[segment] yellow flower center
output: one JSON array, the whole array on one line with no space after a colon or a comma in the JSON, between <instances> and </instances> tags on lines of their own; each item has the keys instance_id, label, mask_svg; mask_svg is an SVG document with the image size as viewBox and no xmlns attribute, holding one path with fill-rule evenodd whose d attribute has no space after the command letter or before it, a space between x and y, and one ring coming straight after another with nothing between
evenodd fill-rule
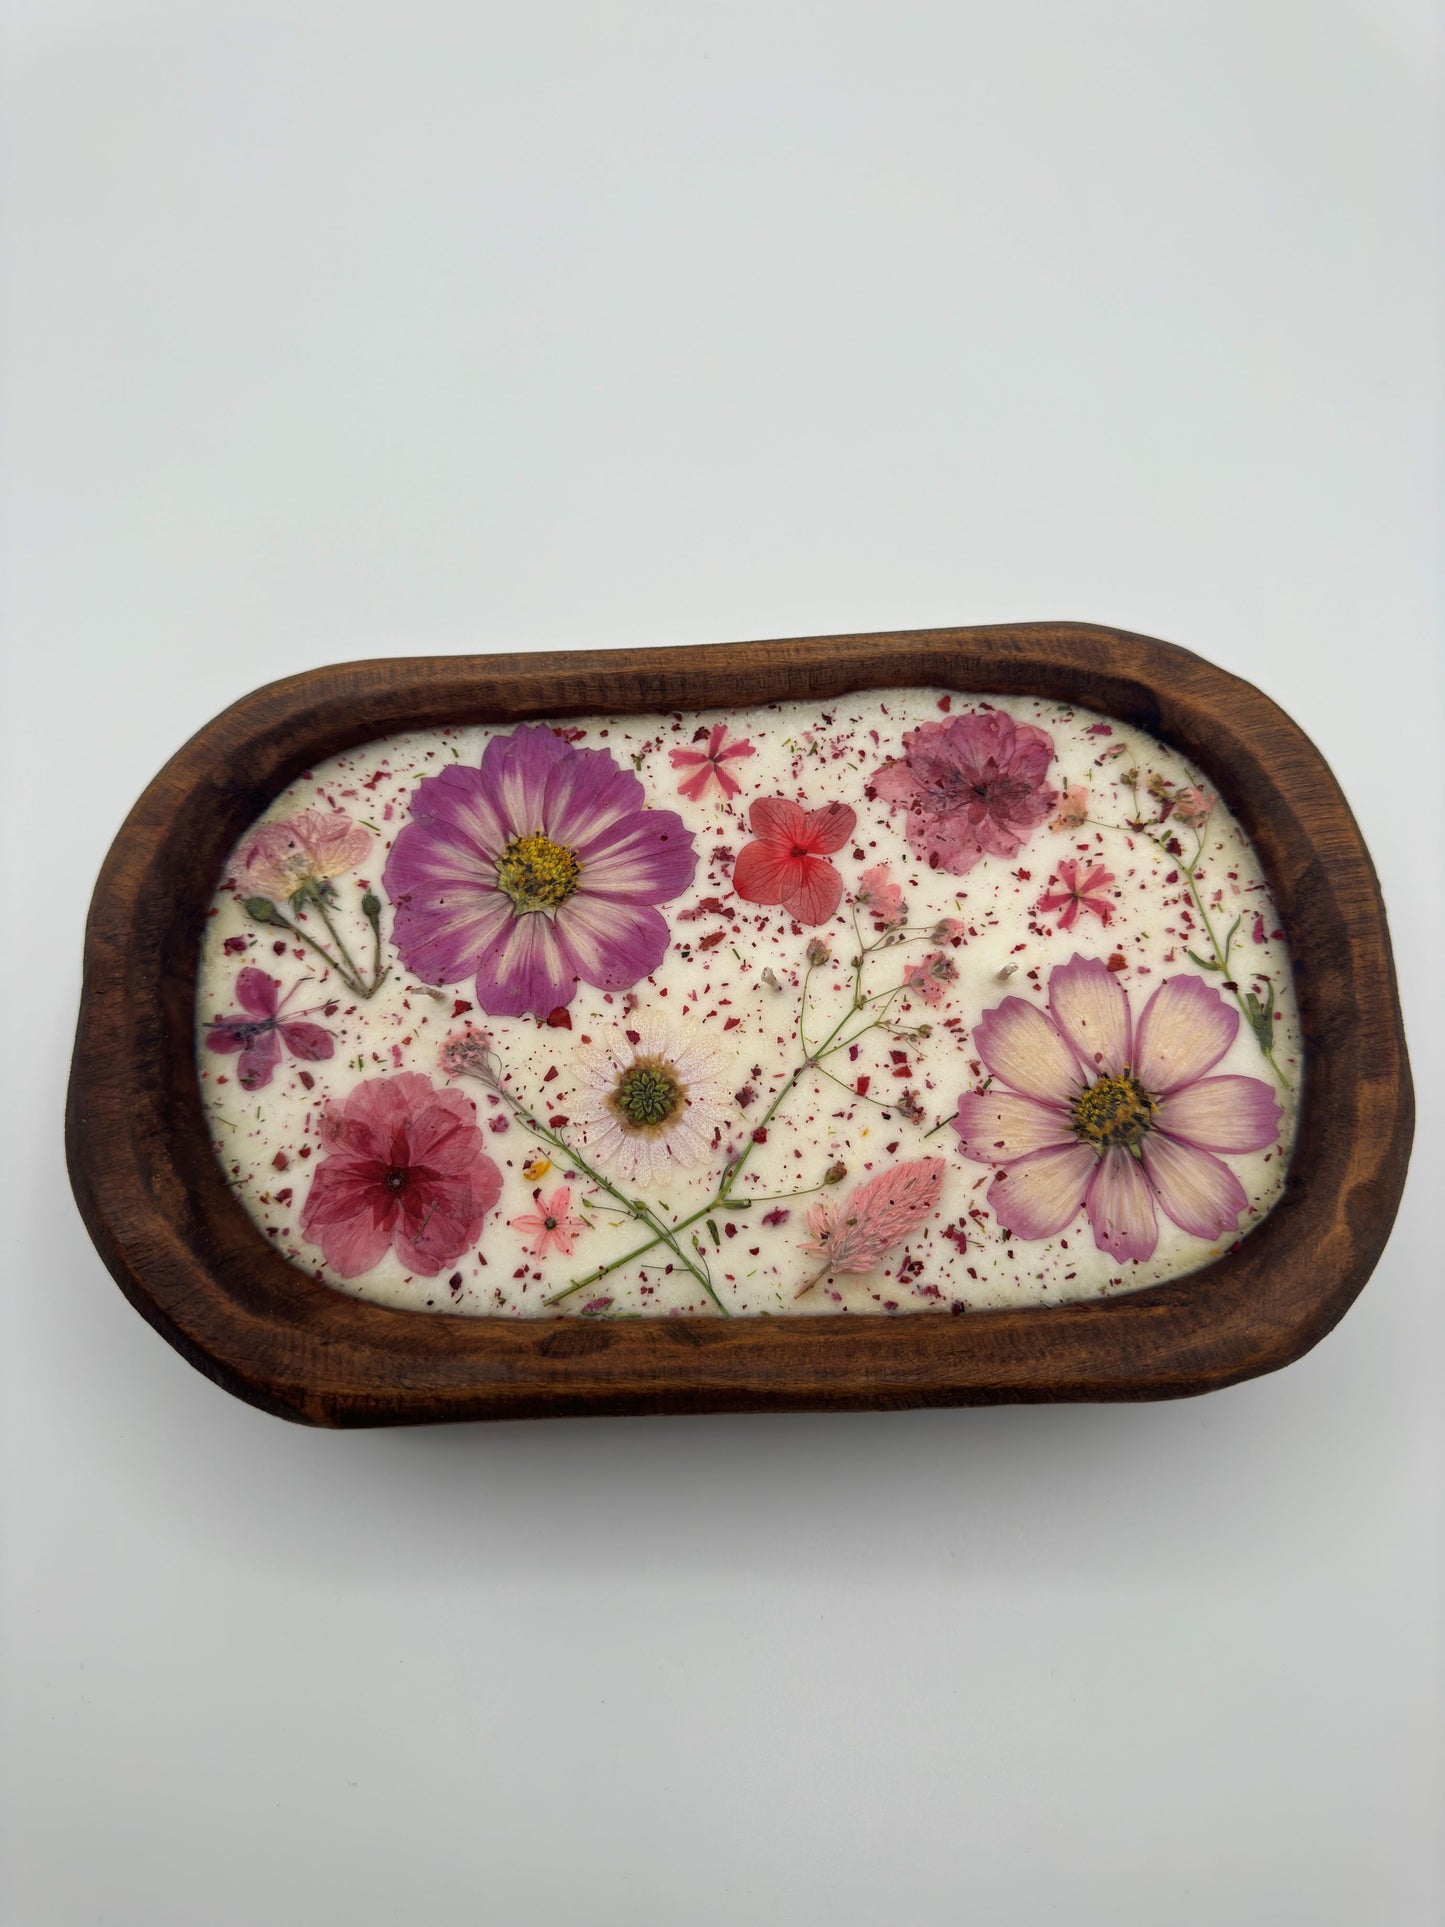
<instances>
[{"instance_id":1,"label":"yellow flower center","mask_svg":"<svg viewBox=\"0 0 1445 1927\"><path fill-rule=\"evenodd\" d=\"M657 1058L639 1058L620 1075L608 1101L624 1130L632 1134L658 1135L665 1130L683 1107L686 1093L672 1066Z\"/></svg>"},{"instance_id":2,"label":"yellow flower center","mask_svg":"<svg viewBox=\"0 0 1445 1927\"><path fill-rule=\"evenodd\" d=\"M540 833L512 838L497 861L497 885L512 899L519 913L554 911L574 893L580 880L581 865L575 852Z\"/></svg>"},{"instance_id":3,"label":"yellow flower center","mask_svg":"<svg viewBox=\"0 0 1445 1927\"><path fill-rule=\"evenodd\" d=\"M1073 1102L1073 1129L1080 1138L1102 1147L1134 1148L1153 1126L1158 1106L1126 1069L1122 1075L1101 1077Z\"/></svg>"}]
</instances>

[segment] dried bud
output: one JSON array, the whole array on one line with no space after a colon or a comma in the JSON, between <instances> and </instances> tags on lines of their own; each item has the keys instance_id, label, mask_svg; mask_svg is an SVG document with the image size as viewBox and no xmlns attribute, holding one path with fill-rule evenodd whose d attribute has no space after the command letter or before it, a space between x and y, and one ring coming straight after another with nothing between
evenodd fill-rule
<instances>
[{"instance_id":1,"label":"dried bud","mask_svg":"<svg viewBox=\"0 0 1445 1927\"><path fill-rule=\"evenodd\" d=\"M281 920L272 902L265 898L257 896L245 899L243 903L244 911L255 921L264 925L281 922Z\"/></svg>"},{"instance_id":2,"label":"dried bud","mask_svg":"<svg viewBox=\"0 0 1445 1927\"><path fill-rule=\"evenodd\" d=\"M840 1160L830 1166L824 1176L823 1183L830 1186L842 1182L848 1175L846 1164Z\"/></svg>"},{"instance_id":3,"label":"dried bud","mask_svg":"<svg viewBox=\"0 0 1445 1927\"><path fill-rule=\"evenodd\" d=\"M828 945L816 936L809 940L806 952L806 957L810 966L818 967L829 961L831 953Z\"/></svg>"},{"instance_id":4,"label":"dried bud","mask_svg":"<svg viewBox=\"0 0 1445 1927\"><path fill-rule=\"evenodd\" d=\"M1167 796L1171 786L1167 779L1156 773L1151 773L1146 783L1147 792L1158 801L1163 801Z\"/></svg>"},{"instance_id":5,"label":"dried bud","mask_svg":"<svg viewBox=\"0 0 1445 1927\"><path fill-rule=\"evenodd\" d=\"M381 910L381 902L374 892L368 890L363 897L361 906L363 913L374 926L378 922Z\"/></svg>"}]
</instances>

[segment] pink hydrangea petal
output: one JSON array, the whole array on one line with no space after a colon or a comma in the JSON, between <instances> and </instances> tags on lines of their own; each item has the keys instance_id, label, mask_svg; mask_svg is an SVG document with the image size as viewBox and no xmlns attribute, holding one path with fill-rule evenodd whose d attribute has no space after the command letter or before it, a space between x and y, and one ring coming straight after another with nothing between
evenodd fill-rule
<instances>
[{"instance_id":1,"label":"pink hydrangea petal","mask_svg":"<svg viewBox=\"0 0 1445 1927\"><path fill-rule=\"evenodd\" d=\"M965 1093L960 1099L953 1123L963 1155L977 1162L996 1164L1011 1162L1050 1147L1073 1143L1068 1112L1061 1106L1048 1104L996 1087L982 1093Z\"/></svg>"},{"instance_id":2,"label":"pink hydrangea petal","mask_svg":"<svg viewBox=\"0 0 1445 1927\"><path fill-rule=\"evenodd\" d=\"M1067 1104L1084 1085L1076 1059L1057 1027L1044 1012L1017 997L1009 997L982 1018L974 1031L975 1049L991 1074L1022 1094L1057 1104Z\"/></svg>"},{"instance_id":3,"label":"pink hydrangea petal","mask_svg":"<svg viewBox=\"0 0 1445 1927\"><path fill-rule=\"evenodd\" d=\"M561 946L577 974L586 982L604 990L626 989L656 969L666 954L669 930L662 914L650 906L594 896L584 890L560 907L556 921Z\"/></svg>"},{"instance_id":4,"label":"pink hydrangea petal","mask_svg":"<svg viewBox=\"0 0 1445 1927\"><path fill-rule=\"evenodd\" d=\"M1137 1025L1135 1044L1135 1073L1146 1090L1156 1095L1172 1092L1201 1077L1219 1061L1235 1038L1239 1020L1238 1012L1200 977L1180 975L1166 980L1151 997Z\"/></svg>"},{"instance_id":5,"label":"pink hydrangea petal","mask_svg":"<svg viewBox=\"0 0 1445 1927\"><path fill-rule=\"evenodd\" d=\"M792 865L784 847L774 841L758 839L745 844L738 857L734 868L733 885L738 895L747 901L765 905L780 903L789 884Z\"/></svg>"},{"instance_id":6,"label":"pink hydrangea petal","mask_svg":"<svg viewBox=\"0 0 1445 1927\"><path fill-rule=\"evenodd\" d=\"M806 823L805 813L799 804L782 798L758 798L750 805L749 824L755 836L780 845L801 844L805 835Z\"/></svg>"},{"instance_id":7,"label":"pink hydrangea petal","mask_svg":"<svg viewBox=\"0 0 1445 1927\"><path fill-rule=\"evenodd\" d=\"M799 840L808 851L820 855L828 855L838 852L853 835L857 824L856 811L844 804L832 802L804 814L804 835Z\"/></svg>"},{"instance_id":8,"label":"pink hydrangea petal","mask_svg":"<svg viewBox=\"0 0 1445 1927\"><path fill-rule=\"evenodd\" d=\"M1022 1240L1038 1240L1056 1235L1070 1223L1083 1203L1096 1162L1095 1153L1086 1145L1071 1142L1039 1150L1005 1166L998 1172L988 1190L988 1201L999 1222Z\"/></svg>"},{"instance_id":9,"label":"pink hydrangea petal","mask_svg":"<svg viewBox=\"0 0 1445 1927\"><path fill-rule=\"evenodd\" d=\"M1228 1075L1196 1080L1160 1100L1157 1128L1177 1139L1209 1151L1240 1153L1266 1149L1277 1140L1282 1113L1272 1090L1262 1080L1246 1076Z\"/></svg>"},{"instance_id":10,"label":"pink hydrangea petal","mask_svg":"<svg viewBox=\"0 0 1445 1927\"><path fill-rule=\"evenodd\" d=\"M699 861L692 836L679 816L672 810L648 809L609 824L577 846L582 891L650 905L676 897L691 884Z\"/></svg>"},{"instance_id":11,"label":"pink hydrangea petal","mask_svg":"<svg viewBox=\"0 0 1445 1927\"><path fill-rule=\"evenodd\" d=\"M1178 1225L1195 1236L1212 1241L1234 1233L1249 1201L1236 1175L1209 1152L1153 1132L1145 1137L1141 1146L1145 1168L1162 1209Z\"/></svg>"},{"instance_id":12,"label":"pink hydrangea petal","mask_svg":"<svg viewBox=\"0 0 1445 1927\"><path fill-rule=\"evenodd\" d=\"M1075 955L1068 963L1052 970L1048 993L1049 1010L1060 1031L1075 1050L1090 1076L1119 1076L1130 1061L1130 1017L1128 999L1117 978L1100 959Z\"/></svg>"},{"instance_id":13,"label":"pink hydrangea petal","mask_svg":"<svg viewBox=\"0 0 1445 1927\"><path fill-rule=\"evenodd\" d=\"M309 1242L319 1245L328 1264L341 1277L350 1278L373 1268L386 1256L391 1244L391 1214L375 1209L376 1185L361 1182L348 1160L327 1160L316 1170L300 1222L302 1234Z\"/></svg>"},{"instance_id":14,"label":"pink hydrangea petal","mask_svg":"<svg viewBox=\"0 0 1445 1927\"><path fill-rule=\"evenodd\" d=\"M1157 1219L1151 1189L1137 1161L1126 1150L1115 1148L1103 1152L1087 1191L1086 1206L1096 1245L1120 1261L1144 1260L1153 1254L1158 1238Z\"/></svg>"},{"instance_id":15,"label":"pink hydrangea petal","mask_svg":"<svg viewBox=\"0 0 1445 1927\"><path fill-rule=\"evenodd\" d=\"M783 908L800 924L817 924L826 922L836 913L843 895L842 878L834 866L823 857L809 856L789 862L781 900Z\"/></svg>"}]
</instances>

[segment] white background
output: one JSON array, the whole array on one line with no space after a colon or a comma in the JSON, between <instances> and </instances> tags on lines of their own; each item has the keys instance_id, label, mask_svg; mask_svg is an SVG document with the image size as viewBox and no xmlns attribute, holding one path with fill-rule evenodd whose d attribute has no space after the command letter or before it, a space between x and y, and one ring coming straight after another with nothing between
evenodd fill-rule
<instances>
[{"instance_id":1,"label":"white background","mask_svg":"<svg viewBox=\"0 0 1445 1927\"><path fill-rule=\"evenodd\" d=\"M565 4L11 0L7 29L6 939L14 971L5 995L6 1927L313 1927L313 1923L1070 1923L1072 1927L1435 1927L1445 1914L1442 1858L1442 1320L1439 1216L1442 389L1441 10L1409 0ZM84 907L105 847L134 796L190 730L263 679L352 655L662 643L1053 616L1101 620L1174 639L1259 682L1322 745L1362 820L1391 908L1422 1108L1413 1180L1386 1259L1339 1331L1284 1374L1180 1406L536 1424L336 1437L285 1426L214 1390L152 1334L107 1279L69 1203L59 1138Z\"/></svg>"}]
</instances>

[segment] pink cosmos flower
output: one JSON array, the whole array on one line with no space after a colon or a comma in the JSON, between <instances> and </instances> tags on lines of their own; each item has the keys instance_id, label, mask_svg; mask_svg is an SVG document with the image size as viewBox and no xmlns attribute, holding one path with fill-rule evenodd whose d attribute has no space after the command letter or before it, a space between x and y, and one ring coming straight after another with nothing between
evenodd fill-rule
<instances>
[{"instance_id":1,"label":"pink cosmos flower","mask_svg":"<svg viewBox=\"0 0 1445 1927\"><path fill-rule=\"evenodd\" d=\"M476 1002L488 1015L545 1017L574 1000L579 981L610 991L625 990L657 968L667 950L668 926L656 907L688 887L698 862L691 835L676 812L646 808L642 783L605 750L577 748L543 725L524 725L488 741L479 769L453 765L420 782L411 799L410 818L388 856L384 880L395 909L393 939L407 969L430 985L450 984L475 976Z\"/></svg>"},{"instance_id":2,"label":"pink cosmos flower","mask_svg":"<svg viewBox=\"0 0 1445 1927\"><path fill-rule=\"evenodd\" d=\"M420 1073L406 1073L363 1080L341 1101L328 1105L319 1131L325 1155L316 1169L300 1220L302 1235L320 1247L327 1262L341 1277L350 1278L374 1268L391 1249L407 1272L432 1277L475 1242L486 1214L496 1203L503 1185L500 1169L484 1150L473 1103L457 1090L436 1088Z\"/></svg>"},{"instance_id":3,"label":"pink cosmos flower","mask_svg":"<svg viewBox=\"0 0 1445 1927\"><path fill-rule=\"evenodd\" d=\"M1082 826L1088 817L1089 795L1087 787L1082 784L1067 785L1061 795L1059 811L1051 821L1050 828L1056 832L1072 831Z\"/></svg>"},{"instance_id":4,"label":"pink cosmos flower","mask_svg":"<svg viewBox=\"0 0 1445 1927\"><path fill-rule=\"evenodd\" d=\"M1047 1013L1016 996L984 1015L973 1035L978 1054L994 1081L987 1091L962 1095L953 1123L965 1157L999 1166L987 1196L996 1217L1022 1240L1040 1240L1062 1233L1083 1205L1097 1246L1120 1260L1147 1260L1158 1240L1156 1205L1183 1230L1210 1241L1233 1235L1249 1201L1240 1182L1216 1154L1265 1150L1277 1137L1281 1111L1263 1081L1241 1075L1207 1076L1235 1039L1239 1013L1199 976L1175 976L1160 984L1135 1025L1126 992L1101 961L1077 955L1050 973Z\"/></svg>"},{"instance_id":5,"label":"pink cosmos flower","mask_svg":"<svg viewBox=\"0 0 1445 1927\"><path fill-rule=\"evenodd\" d=\"M727 729L725 724L714 724L707 736L706 749L676 748L668 750L669 759L674 769L691 769L695 772L679 784L679 794L693 800L700 798L714 777L725 797L739 793L740 785L724 765L727 761L752 756L755 752L750 741L743 739L726 744Z\"/></svg>"},{"instance_id":6,"label":"pink cosmos flower","mask_svg":"<svg viewBox=\"0 0 1445 1927\"><path fill-rule=\"evenodd\" d=\"M946 1163L940 1156L905 1161L857 1187L838 1205L820 1202L810 1207L806 1216L813 1239L801 1248L824 1259L820 1277L828 1272L866 1272L876 1268L892 1247L911 1234L936 1207Z\"/></svg>"},{"instance_id":7,"label":"pink cosmos flower","mask_svg":"<svg viewBox=\"0 0 1445 1927\"><path fill-rule=\"evenodd\" d=\"M1057 873L1062 889L1044 896L1038 906L1042 912L1063 911L1056 928L1066 930L1072 927L1081 909L1091 912L1107 927L1115 908L1109 898L1102 893L1116 881L1115 875L1094 864L1082 876L1083 865L1069 859L1059 862Z\"/></svg>"},{"instance_id":8,"label":"pink cosmos flower","mask_svg":"<svg viewBox=\"0 0 1445 1927\"><path fill-rule=\"evenodd\" d=\"M855 830L857 813L849 806L833 802L811 812L794 802L777 798L754 800L748 818L756 840L744 845L734 867L733 884L740 898L764 905L779 904L799 923L818 924L828 921L837 911L844 891L841 876L827 857L843 847Z\"/></svg>"},{"instance_id":9,"label":"pink cosmos flower","mask_svg":"<svg viewBox=\"0 0 1445 1927\"><path fill-rule=\"evenodd\" d=\"M220 1054L239 1054L237 1081L248 1092L268 1085L279 1062L283 1044L294 1056L308 1062L330 1059L335 1045L330 1033L300 1016L282 1017L285 1005L307 979L300 979L278 1004L279 981L252 965L239 971L234 992L243 1012L210 1020L205 1037L206 1048Z\"/></svg>"},{"instance_id":10,"label":"pink cosmos flower","mask_svg":"<svg viewBox=\"0 0 1445 1927\"><path fill-rule=\"evenodd\" d=\"M931 951L905 969L903 983L905 988L919 994L930 1006L940 1002L948 985L957 980L958 972L953 960L940 951Z\"/></svg>"},{"instance_id":11,"label":"pink cosmos flower","mask_svg":"<svg viewBox=\"0 0 1445 1927\"><path fill-rule=\"evenodd\" d=\"M289 819L260 824L239 853L242 876L247 891L276 901L315 893L318 887L362 862L371 844L371 834L342 810L324 811L309 807Z\"/></svg>"},{"instance_id":12,"label":"pink cosmos flower","mask_svg":"<svg viewBox=\"0 0 1445 1927\"><path fill-rule=\"evenodd\" d=\"M889 865L883 862L861 873L858 887L853 896L854 904L870 913L878 924L885 928L903 922L905 915L901 887L892 880Z\"/></svg>"},{"instance_id":13,"label":"pink cosmos flower","mask_svg":"<svg viewBox=\"0 0 1445 1927\"><path fill-rule=\"evenodd\" d=\"M1006 712L993 710L956 716L946 723L927 722L904 736L904 759L887 763L873 778L873 790L893 806L908 809L907 840L931 866L964 875L986 855L1014 857L1048 814L1057 798L1044 779L1054 753L1052 738L1034 725L1018 724Z\"/></svg>"},{"instance_id":14,"label":"pink cosmos flower","mask_svg":"<svg viewBox=\"0 0 1445 1927\"><path fill-rule=\"evenodd\" d=\"M571 1214L571 1189L564 1185L556 1188L549 1199L537 1194L537 1212L520 1216L508 1221L511 1228L523 1232L530 1241L527 1248L531 1257L537 1259L544 1256L550 1244L554 1244L562 1256L571 1256L574 1240L587 1228L583 1220Z\"/></svg>"}]
</instances>

